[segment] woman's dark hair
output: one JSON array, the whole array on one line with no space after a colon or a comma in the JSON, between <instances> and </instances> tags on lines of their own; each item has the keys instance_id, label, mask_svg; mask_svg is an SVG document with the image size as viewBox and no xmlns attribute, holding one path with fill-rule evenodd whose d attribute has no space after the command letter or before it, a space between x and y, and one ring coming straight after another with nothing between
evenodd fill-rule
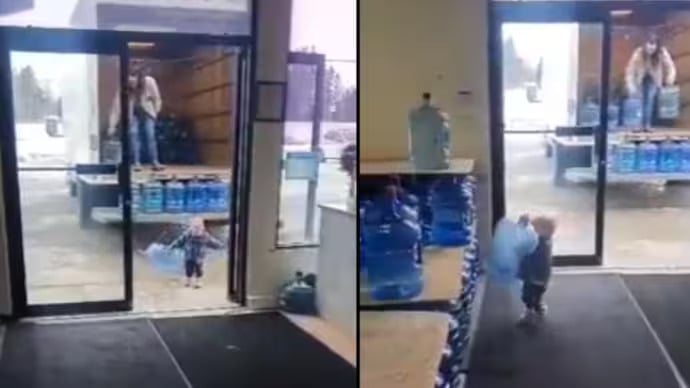
<instances>
[{"instance_id":1,"label":"woman's dark hair","mask_svg":"<svg viewBox=\"0 0 690 388\"><path fill-rule=\"evenodd\" d=\"M648 35L647 39L645 41L645 45L648 43L654 43L656 47L655 51L651 55L647 54L646 50L643 50L643 55L649 58L652 64L655 66L659 64L661 59L662 46L662 42L660 38L656 33L653 33Z\"/></svg>"},{"instance_id":2,"label":"woman's dark hair","mask_svg":"<svg viewBox=\"0 0 690 388\"><path fill-rule=\"evenodd\" d=\"M347 172L351 177L355 175L356 149L356 144L350 144L343 148L340 157L340 161L341 169Z\"/></svg>"}]
</instances>

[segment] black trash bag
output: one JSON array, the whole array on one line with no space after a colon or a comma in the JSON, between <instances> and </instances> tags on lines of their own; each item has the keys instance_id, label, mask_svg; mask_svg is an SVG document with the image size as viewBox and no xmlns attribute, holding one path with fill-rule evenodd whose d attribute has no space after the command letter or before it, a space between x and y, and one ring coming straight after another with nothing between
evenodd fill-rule
<instances>
[{"instance_id":1,"label":"black trash bag","mask_svg":"<svg viewBox=\"0 0 690 388\"><path fill-rule=\"evenodd\" d=\"M305 275L298 271L295 276L295 278L282 287L279 298L279 308L286 312L307 315L316 315L318 311L316 305L316 275L312 274Z\"/></svg>"}]
</instances>

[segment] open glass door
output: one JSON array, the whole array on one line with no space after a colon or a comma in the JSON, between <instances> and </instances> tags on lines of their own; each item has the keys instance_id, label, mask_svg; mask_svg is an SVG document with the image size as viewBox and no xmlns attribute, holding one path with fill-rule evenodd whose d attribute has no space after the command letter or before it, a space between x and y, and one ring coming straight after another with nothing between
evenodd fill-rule
<instances>
[{"instance_id":1,"label":"open glass door","mask_svg":"<svg viewBox=\"0 0 690 388\"><path fill-rule=\"evenodd\" d=\"M276 236L276 247L283 248L313 246L318 244L318 210L317 199L321 179L331 179L340 175L336 164L330 162L339 156L328 152L322 143L322 123L324 96L325 57L321 54L311 53L291 52L288 58L288 78L285 114L285 130L283 140L283 170L279 194L279 219Z\"/></svg>"},{"instance_id":2,"label":"open glass door","mask_svg":"<svg viewBox=\"0 0 690 388\"><path fill-rule=\"evenodd\" d=\"M101 86L96 70L98 63L109 63L109 71L100 73L101 78L117 86L123 79L123 48L112 42L99 41L94 35L88 34L57 36L45 31L18 29L8 32L8 46L2 53L6 68L11 70L11 86L3 91L11 109L4 112L3 122L11 123L3 137L3 170L7 203L19 203L19 209L8 212L9 248L13 271L13 292L17 315L36 315L97 312L130 309L132 300L131 278L132 274L128 227L114 227L99 223L93 212L102 206L113 206L124 221L130 217L126 189L130 173L114 164L101 163L101 150L98 144L108 118L99 93ZM119 97L121 103L126 103L127 96L123 93Z\"/></svg>"},{"instance_id":3,"label":"open glass door","mask_svg":"<svg viewBox=\"0 0 690 388\"><path fill-rule=\"evenodd\" d=\"M496 218L506 216L515 219L521 214L546 215L555 218L558 225L558 238L553 242L556 265L588 265L601 264L605 165L601 156L605 149L605 133L608 114L607 71L607 27L603 17L599 23L596 16L589 17L587 22L582 22L579 15L564 15L561 21L549 14L520 12L515 13L507 6L498 10L493 41L494 53L501 58L500 65L492 70L492 94L494 129L494 207Z\"/></svg>"}]
</instances>

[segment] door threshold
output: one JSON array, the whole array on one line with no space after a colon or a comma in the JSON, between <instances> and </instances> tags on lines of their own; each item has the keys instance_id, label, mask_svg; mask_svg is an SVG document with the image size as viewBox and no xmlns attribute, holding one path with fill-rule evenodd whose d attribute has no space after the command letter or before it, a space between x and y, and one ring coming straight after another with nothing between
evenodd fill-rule
<instances>
[{"instance_id":1,"label":"door threshold","mask_svg":"<svg viewBox=\"0 0 690 388\"><path fill-rule=\"evenodd\" d=\"M55 316L33 317L23 318L19 321L24 322L40 324L61 324L110 321L123 320L146 319L180 318L191 317L208 316L239 315L250 314L268 311L264 309L254 309L246 307L234 306L229 307L217 308L182 309L172 310L144 311L134 311L92 314L84 314Z\"/></svg>"}]
</instances>

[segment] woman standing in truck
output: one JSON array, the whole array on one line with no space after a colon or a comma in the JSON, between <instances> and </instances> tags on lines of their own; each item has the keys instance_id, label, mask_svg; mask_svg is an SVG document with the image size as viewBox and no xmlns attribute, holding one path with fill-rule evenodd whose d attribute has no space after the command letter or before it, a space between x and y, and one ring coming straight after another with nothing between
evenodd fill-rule
<instances>
[{"instance_id":1,"label":"woman standing in truck","mask_svg":"<svg viewBox=\"0 0 690 388\"><path fill-rule=\"evenodd\" d=\"M674 85L676 80L676 68L672 58L667 48L663 46L659 37L655 34L650 34L645 43L634 51L628 63L626 71L626 84L629 96L639 96L642 100L642 129L647 130L651 128L652 120L656 103L657 97L662 87Z\"/></svg>"},{"instance_id":2,"label":"woman standing in truck","mask_svg":"<svg viewBox=\"0 0 690 388\"><path fill-rule=\"evenodd\" d=\"M133 167L136 171L141 168L141 153L140 132L143 128L148 148L148 154L154 170L160 170L164 167L159 162L155 129L157 119L162 107L162 100L156 79L146 74L142 69L130 75L128 84L129 92L129 133ZM121 114L119 91L114 101L110 119L109 135L113 135Z\"/></svg>"}]
</instances>

